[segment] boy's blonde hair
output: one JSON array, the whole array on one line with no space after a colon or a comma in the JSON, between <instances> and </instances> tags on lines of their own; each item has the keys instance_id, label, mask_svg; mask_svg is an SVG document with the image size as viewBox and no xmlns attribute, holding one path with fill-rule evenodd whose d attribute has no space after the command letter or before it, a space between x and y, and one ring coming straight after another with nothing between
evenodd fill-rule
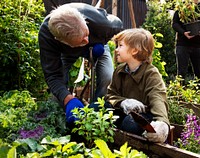
<instances>
[{"instance_id":1,"label":"boy's blonde hair","mask_svg":"<svg viewBox=\"0 0 200 158\"><path fill-rule=\"evenodd\" d=\"M142 28L134 28L132 29L128 29L124 30L113 37L112 40L116 41L114 42L116 43L123 40L126 45L129 46L130 49L132 49L134 48L138 50L138 53L132 57L140 61L151 63L152 61L152 55L154 47L154 39L151 33L148 31Z\"/></svg>"},{"instance_id":2,"label":"boy's blonde hair","mask_svg":"<svg viewBox=\"0 0 200 158\"><path fill-rule=\"evenodd\" d=\"M49 16L50 18L48 24L50 32L55 36L57 40L61 41L65 41L67 42L75 38L82 38L84 35L84 33L80 27L81 27L84 22L85 24L85 20L84 18L78 10L65 5L62 5L52 11Z\"/></svg>"}]
</instances>

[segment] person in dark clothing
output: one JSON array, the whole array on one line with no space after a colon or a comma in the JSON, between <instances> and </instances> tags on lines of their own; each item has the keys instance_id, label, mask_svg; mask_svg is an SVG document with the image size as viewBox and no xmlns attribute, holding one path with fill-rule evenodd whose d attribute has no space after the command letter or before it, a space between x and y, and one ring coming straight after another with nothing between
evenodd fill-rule
<instances>
[{"instance_id":1,"label":"person in dark clothing","mask_svg":"<svg viewBox=\"0 0 200 158\"><path fill-rule=\"evenodd\" d=\"M186 79L188 71L189 60L190 61L191 61L195 77L200 78L200 34L195 36L191 35L190 36L190 31L186 31L185 25L180 20L179 13L178 9L174 14L172 24L173 29L176 31L176 49L175 54L176 52L177 70L177 75L179 75L184 79ZM196 2L197 4L197 1L195 0ZM200 6L199 3L198 6Z\"/></svg>"},{"instance_id":2,"label":"person in dark clothing","mask_svg":"<svg viewBox=\"0 0 200 158\"><path fill-rule=\"evenodd\" d=\"M101 97L105 95L107 90L107 87L110 82L112 77L113 69L112 60L109 48L107 43L113 35L117 33L123 29L122 22L118 17L110 14L107 14L106 10L82 3L69 3L58 7L51 12L45 19L40 28L39 33L39 41L40 55L41 63L46 81L50 89L50 90L64 108L65 109L67 122L72 123L76 120L72 115L71 111L75 108L82 108L83 104L78 99L74 97L68 89L68 82L69 78L68 74L69 70L75 61L80 57L89 57L89 48L92 47L97 46L97 53L93 52L95 57L97 61L96 68L96 88L95 97Z\"/></svg>"}]
</instances>

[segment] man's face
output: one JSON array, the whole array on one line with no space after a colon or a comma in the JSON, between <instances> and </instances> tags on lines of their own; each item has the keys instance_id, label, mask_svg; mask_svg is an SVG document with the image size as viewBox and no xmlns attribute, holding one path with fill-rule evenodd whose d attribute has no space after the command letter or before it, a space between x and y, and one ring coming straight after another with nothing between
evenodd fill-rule
<instances>
[{"instance_id":1,"label":"man's face","mask_svg":"<svg viewBox=\"0 0 200 158\"><path fill-rule=\"evenodd\" d=\"M60 41L63 43L67 45L68 45L73 48L74 47L81 47L87 45L89 42L89 30L86 24L84 23L83 23L80 28L80 30L81 28L83 32L83 36L81 37L76 38L72 38L71 40L67 42L65 41Z\"/></svg>"}]
</instances>

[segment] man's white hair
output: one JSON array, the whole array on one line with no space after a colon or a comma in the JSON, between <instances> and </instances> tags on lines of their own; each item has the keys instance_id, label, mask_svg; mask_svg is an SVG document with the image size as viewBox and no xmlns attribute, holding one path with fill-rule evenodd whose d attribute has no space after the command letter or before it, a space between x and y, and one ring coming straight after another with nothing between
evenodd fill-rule
<instances>
[{"instance_id":1,"label":"man's white hair","mask_svg":"<svg viewBox=\"0 0 200 158\"><path fill-rule=\"evenodd\" d=\"M86 23L84 18L78 10L67 5L62 5L53 10L52 11L49 16L50 16L50 18L48 24L50 32L56 37L56 39L61 41L63 40L67 41L72 39L74 38L81 37L85 34L84 33L81 28L82 24L82 23Z\"/></svg>"}]
</instances>

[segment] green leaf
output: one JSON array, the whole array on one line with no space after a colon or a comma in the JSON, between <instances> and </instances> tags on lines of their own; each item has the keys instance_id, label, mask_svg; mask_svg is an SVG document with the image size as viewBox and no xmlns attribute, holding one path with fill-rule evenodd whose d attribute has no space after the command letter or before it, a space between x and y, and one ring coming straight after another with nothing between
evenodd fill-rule
<instances>
[{"instance_id":1,"label":"green leaf","mask_svg":"<svg viewBox=\"0 0 200 158\"><path fill-rule=\"evenodd\" d=\"M162 48L162 43L158 42L155 42L154 46L155 44L155 48Z\"/></svg>"},{"instance_id":2,"label":"green leaf","mask_svg":"<svg viewBox=\"0 0 200 158\"><path fill-rule=\"evenodd\" d=\"M127 141L125 144L120 147L120 150L123 156L126 156L127 154L127 150L126 152L127 146Z\"/></svg>"},{"instance_id":3,"label":"green leaf","mask_svg":"<svg viewBox=\"0 0 200 158\"><path fill-rule=\"evenodd\" d=\"M82 154L76 154L78 155L74 155L67 157L70 158L84 158L84 155Z\"/></svg>"},{"instance_id":4,"label":"green leaf","mask_svg":"<svg viewBox=\"0 0 200 158\"><path fill-rule=\"evenodd\" d=\"M66 136L58 138L58 140L60 144L65 144L69 142L70 142L71 136L69 135Z\"/></svg>"},{"instance_id":5,"label":"green leaf","mask_svg":"<svg viewBox=\"0 0 200 158\"><path fill-rule=\"evenodd\" d=\"M8 151L7 158L16 158L17 157L16 146L13 147Z\"/></svg>"},{"instance_id":6,"label":"green leaf","mask_svg":"<svg viewBox=\"0 0 200 158\"><path fill-rule=\"evenodd\" d=\"M28 138L26 139L19 139L18 142L20 142L22 144L23 143L27 144L30 148L32 152L36 151L37 147L37 141L33 139Z\"/></svg>"},{"instance_id":7,"label":"green leaf","mask_svg":"<svg viewBox=\"0 0 200 158\"><path fill-rule=\"evenodd\" d=\"M76 142L69 142L68 144L64 145L63 149L62 147L62 152L66 152L68 149L77 144Z\"/></svg>"},{"instance_id":8,"label":"green leaf","mask_svg":"<svg viewBox=\"0 0 200 158\"><path fill-rule=\"evenodd\" d=\"M51 149L49 150L48 150L44 153L40 156L42 157L48 157L52 155L53 155L53 150Z\"/></svg>"},{"instance_id":9,"label":"green leaf","mask_svg":"<svg viewBox=\"0 0 200 158\"><path fill-rule=\"evenodd\" d=\"M10 147L6 145L1 145L0 148L0 157L2 158L7 157L7 155L10 149ZM11 155L13 155L12 153Z\"/></svg>"},{"instance_id":10,"label":"green leaf","mask_svg":"<svg viewBox=\"0 0 200 158\"><path fill-rule=\"evenodd\" d=\"M98 139L100 140L96 140L94 141L96 145L100 150L104 156L104 157L109 158L114 158L115 156L108 147L105 141Z\"/></svg>"}]
</instances>

